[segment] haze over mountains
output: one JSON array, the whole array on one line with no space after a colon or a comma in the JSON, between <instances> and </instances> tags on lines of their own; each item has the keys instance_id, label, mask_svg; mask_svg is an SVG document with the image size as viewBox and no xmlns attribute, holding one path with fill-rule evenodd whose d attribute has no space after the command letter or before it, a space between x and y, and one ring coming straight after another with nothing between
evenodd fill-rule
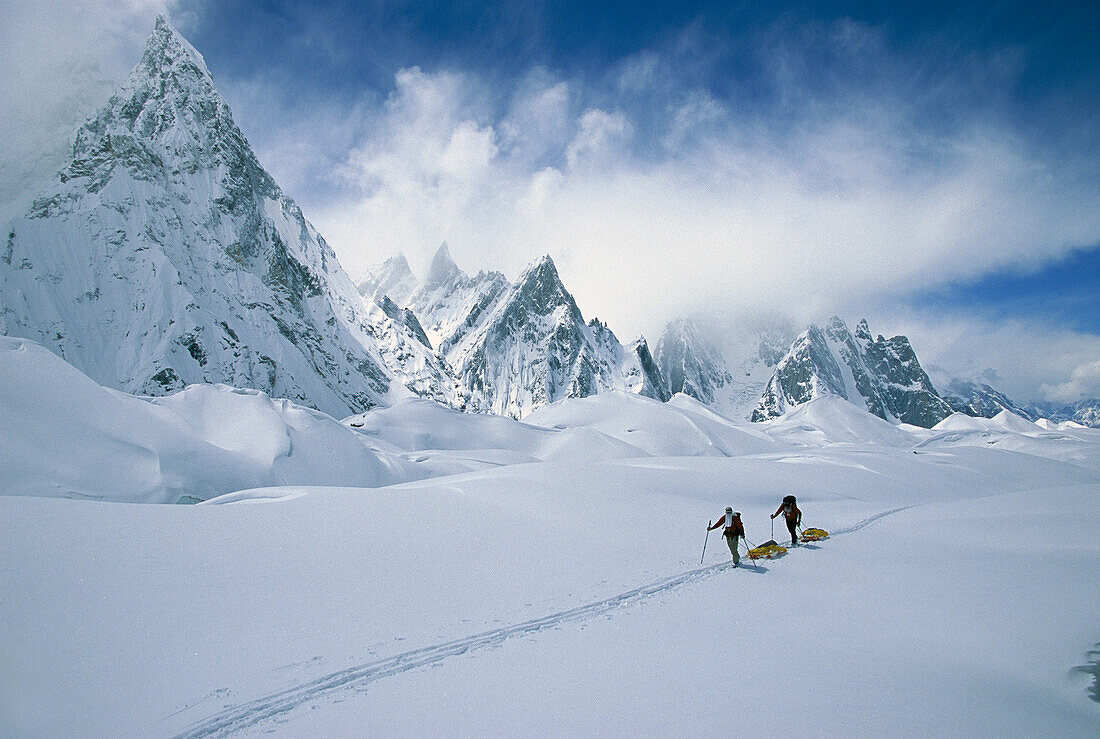
<instances>
[{"instance_id":1,"label":"haze over mountains","mask_svg":"<svg viewBox=\"0 0 1100 739\"><path fill-rule=\"evenodd\" d=\"M558 400L620 390L664 401L680 391L733 418L772 419L817 396L836 394L887 420L931 427L954 411L989 417L1005 409L1021 415L1096 423L1098 403L1085 401L1072 408L1022 408L988 385L948 377L934 386L905 337L872 339L865 321L852 334L839 318L796 336L792 326L772 318L715 340L690 318L670 322L653 353L644 337L623 344L606 323L585 318L548 255L534 262L512 283L501 272L464 273L442 245L423 281L416 279L403 255L393 256L354 285L328 245L261 166L195 49L160 17L141 61L108 104L78 131L71 161L23 217L12 221L0 259L0 331L40 342L99 383L128 392L159 395L196 383L220 383L259 390L343 417L417 394L463 411L498 413L518 418Z\"/></svg>"}]
</instances>

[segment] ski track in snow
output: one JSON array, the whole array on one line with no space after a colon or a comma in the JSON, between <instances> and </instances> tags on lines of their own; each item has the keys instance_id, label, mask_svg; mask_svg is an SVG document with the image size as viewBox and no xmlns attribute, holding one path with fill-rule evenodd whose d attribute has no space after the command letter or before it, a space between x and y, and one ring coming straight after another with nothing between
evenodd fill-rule
<instances>
[{"instance_id":1,"label":"ski track in snow","mask_svg":"<svg viewBox=\"0 0 1100 739\"><path fill-rule=\"evenodd\" d=\"M513 637L530 635L560 625L584 620L674 589L731 568L731 563L724 562L670 576L599 601L444 643L415 649L394 656L338 671L298 686L234 706L193 724L175 739L196 739L200 737L226 736L289 712L308 702L340 689L358 689L377 680L433 665L447 658L498 645ZM884 511L830 534L836 536L855 532L887 516L914 507L910 505ZM195 701L174 715L203 701Z\"/></svg>"},{"instance_id":2,"label":"ski track in snow","mask_svg":"<svg viewBox=\"0 0 1100 739\"><path fill-rule=\"evenodd\" d=\"M851 526L831 533L830 537L852 533L868 526L887 516L912 508L917 507L916 505L908 505L899 507L885 511L862 520Z\"/></svg>"}]
</instances>

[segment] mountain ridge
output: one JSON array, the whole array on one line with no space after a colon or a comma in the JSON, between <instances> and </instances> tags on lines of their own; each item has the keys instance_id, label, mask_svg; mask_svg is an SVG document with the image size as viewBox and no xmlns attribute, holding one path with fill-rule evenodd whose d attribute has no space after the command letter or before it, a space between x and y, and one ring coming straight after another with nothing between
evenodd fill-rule
<instances>
[{"instance_id":1,"label":"mountain ridge","mask_svg":"<svg viewBox=\"0 0 1100 739\"><path fill-rule=\"evenodd\" d=\"M412 290L403 309L416 316L441 356L451 367L468 400L467 409L519 417L564 397L582 397L610 390L623 390L667 401L670 395L644 337L624 346L606 324L594 319L586 323L578 304L563 283L551 256L545 254L528 265L513 285L500 272L484 272L469 276L455 263L445 242L438 248L424 282ZM386 274L393 258L371 271L372 275ZM372 283L365 281L359 287L369 293Z\"/></svg>"},{"instance_id":2,"label":"mountain ridge","mask_svg":"<svg viewBox=\"0 0 1100 739\"><path fill-rule=\"evenodd\" d=\"M217 89L201 55L160 15L140 61L114 96L77 131L72 158L22 218L12 220L0 262L1 330L37 340L105 386L142 394L162 394L196 382L218 382L257 389L340 416L378 406L400 389L376 345L377 334L394 329L388 316L368 312L330 247L259 162Z\"/></svg>"},{"instance_id":3,"label":"mountain ridge","mask_svg":"<svg viewBox=\"0 0 1100 739\"><path fill-rule=\"evenodd\" d=\"M813 324L797 338L785 356L779 362L751 418L755 423L784 415L790 409L816 397L836 395L863 406L872 414L891 421L931 427L952 413L952 409L937 393L905 336L872 338L866 319L860 320L854 333L835 315L823 329Z\"/></svg>"}]
</instances>

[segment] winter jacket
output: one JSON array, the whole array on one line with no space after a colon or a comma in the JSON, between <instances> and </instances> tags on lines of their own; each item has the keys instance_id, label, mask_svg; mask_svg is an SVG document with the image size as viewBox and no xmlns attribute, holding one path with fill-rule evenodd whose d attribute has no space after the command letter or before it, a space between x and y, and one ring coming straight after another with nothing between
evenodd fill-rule
<instances>
[{"instance_id":1,"label":"winter jacket","mask_svg":"<svg viewBox=\"0 0 1100 739\"><path fill-rule=\"evenodd\" d=\"M744 526L739 517L732 517L732 525L723 528L723 535L727 537L739 536L743 537L745 534ZM712 530L722 525L725 520L725 514L712 526L708 530Z\"/></svg>"},{"instance_id":2,"label":"winter jacket","mask_svg":"<svg viewBox=\"0 0 1100 739\"><path fill-rule=\"evenodd\" d=\"M773 518L783 513L787 521L797 524L801 524L801 518L802 514L800 510L797 506L792 504L790 511L784 511L784 506L782 503L775 513Z\"/></svg>"}]
</instances>

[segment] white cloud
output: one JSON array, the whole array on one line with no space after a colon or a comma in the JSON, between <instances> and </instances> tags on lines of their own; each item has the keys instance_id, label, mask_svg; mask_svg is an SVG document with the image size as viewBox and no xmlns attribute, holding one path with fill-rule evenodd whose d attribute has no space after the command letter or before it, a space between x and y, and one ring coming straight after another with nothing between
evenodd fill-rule
<instances>
[{"instance_id":1,"label":"white cloud","mask_svg":"<svg viewBox=\"0 0 1100 739\"><path fill-rule=\"evenodd\" d=\"M454 130L439 159L440 171L458 180L469 181L479 180L485 173L492 159L496 156L498 148L495 142L495 133L491 127L480 127L472 121L462 121Z\"/></svg>"},{"instance_id":2,"label":"white cloud","mask_svg":"<svg viewBox=\"0 0 1100 739\"><path fill-rule=\"evenodd\" d=\"M535 166L546 156L560 151L572 134L574 122L570 114L571 90L568 83L556 79L543 69L538 68L521 79L509 105L508 110L498 128L504 146L513 160Z\"/></svg>"},{"instance_id":3,"label":"white cloud","mask_svg":"<svg viewBox=\"0 0 1100 739\"><path fill-rule=\"evenodd\" d=\"M598 109L590 109L583 114L578 121L578 130L576 135L566 148L566 161L570 169L576 169L582 167L613 167L624 152L624 145L632 133L632 125L620 111L610 112Z\"/></svg>"},{"instance_id":4,"label":"white cloud","mask_svg":"<svg viewBox=\"0 0 1100 739\"><path fill-rule=\"evenodd\" d=\"M1047 399L1052 401L1069 403L1084 398L1095 398L1100 397L1100 360L1093 360L1079 365L1073 368L1068 381L1055 385L1043 384L1042 389Z\"/></svg>"},{"instance_id":5,"label":"white cloud","mask_svg":"<svg viewBox=\"0 0 1100 739\"><path fill-rule=\"evenodd\" d=\"M779 112L746 111L700 87L675 84L676 57L650 51L623 62L596 93L590 80L563 80L540 68L520 76L510 90L471 74L402 69L385 104L374 110L340 172L355 194L312 213L351 271L403 250L417 267L443 239L467 268L501 268L512 274L541 253L552 254L579 303L626 335L657 332L665 319L684 310L729 311L779 308L797 317L819 317L846 303L869 303L926 286L975 277L997 268L1039 263L1100 240L1100 212L1095 191L1081 185L1091 164L1049 160L996 111L958 106L951 125L927 125L929 108L959 101L959 91L913 93L895 82L913 70L884 52L882 34L864 25L844 22L817 29L813 44L828 45L873 78L850 90L839 85L816 91L807 81L815 72L793 43L777 47L765 67L782 94Z\"/></svg>"},{"instance_id":6,"label":"white cloud","mask_svg":"<svg viewBox=\"0 0 1100 739\"><path fill-rule=\"evenodd\" d=\"M669 129L662 142L667 148L674 149L682 145L691 137L701 132L712 132L713 126L729 115L727 109L706 90L692 90L686 95L684 100L674 106L674 111Z\"/></svg>"}]
</instances>

